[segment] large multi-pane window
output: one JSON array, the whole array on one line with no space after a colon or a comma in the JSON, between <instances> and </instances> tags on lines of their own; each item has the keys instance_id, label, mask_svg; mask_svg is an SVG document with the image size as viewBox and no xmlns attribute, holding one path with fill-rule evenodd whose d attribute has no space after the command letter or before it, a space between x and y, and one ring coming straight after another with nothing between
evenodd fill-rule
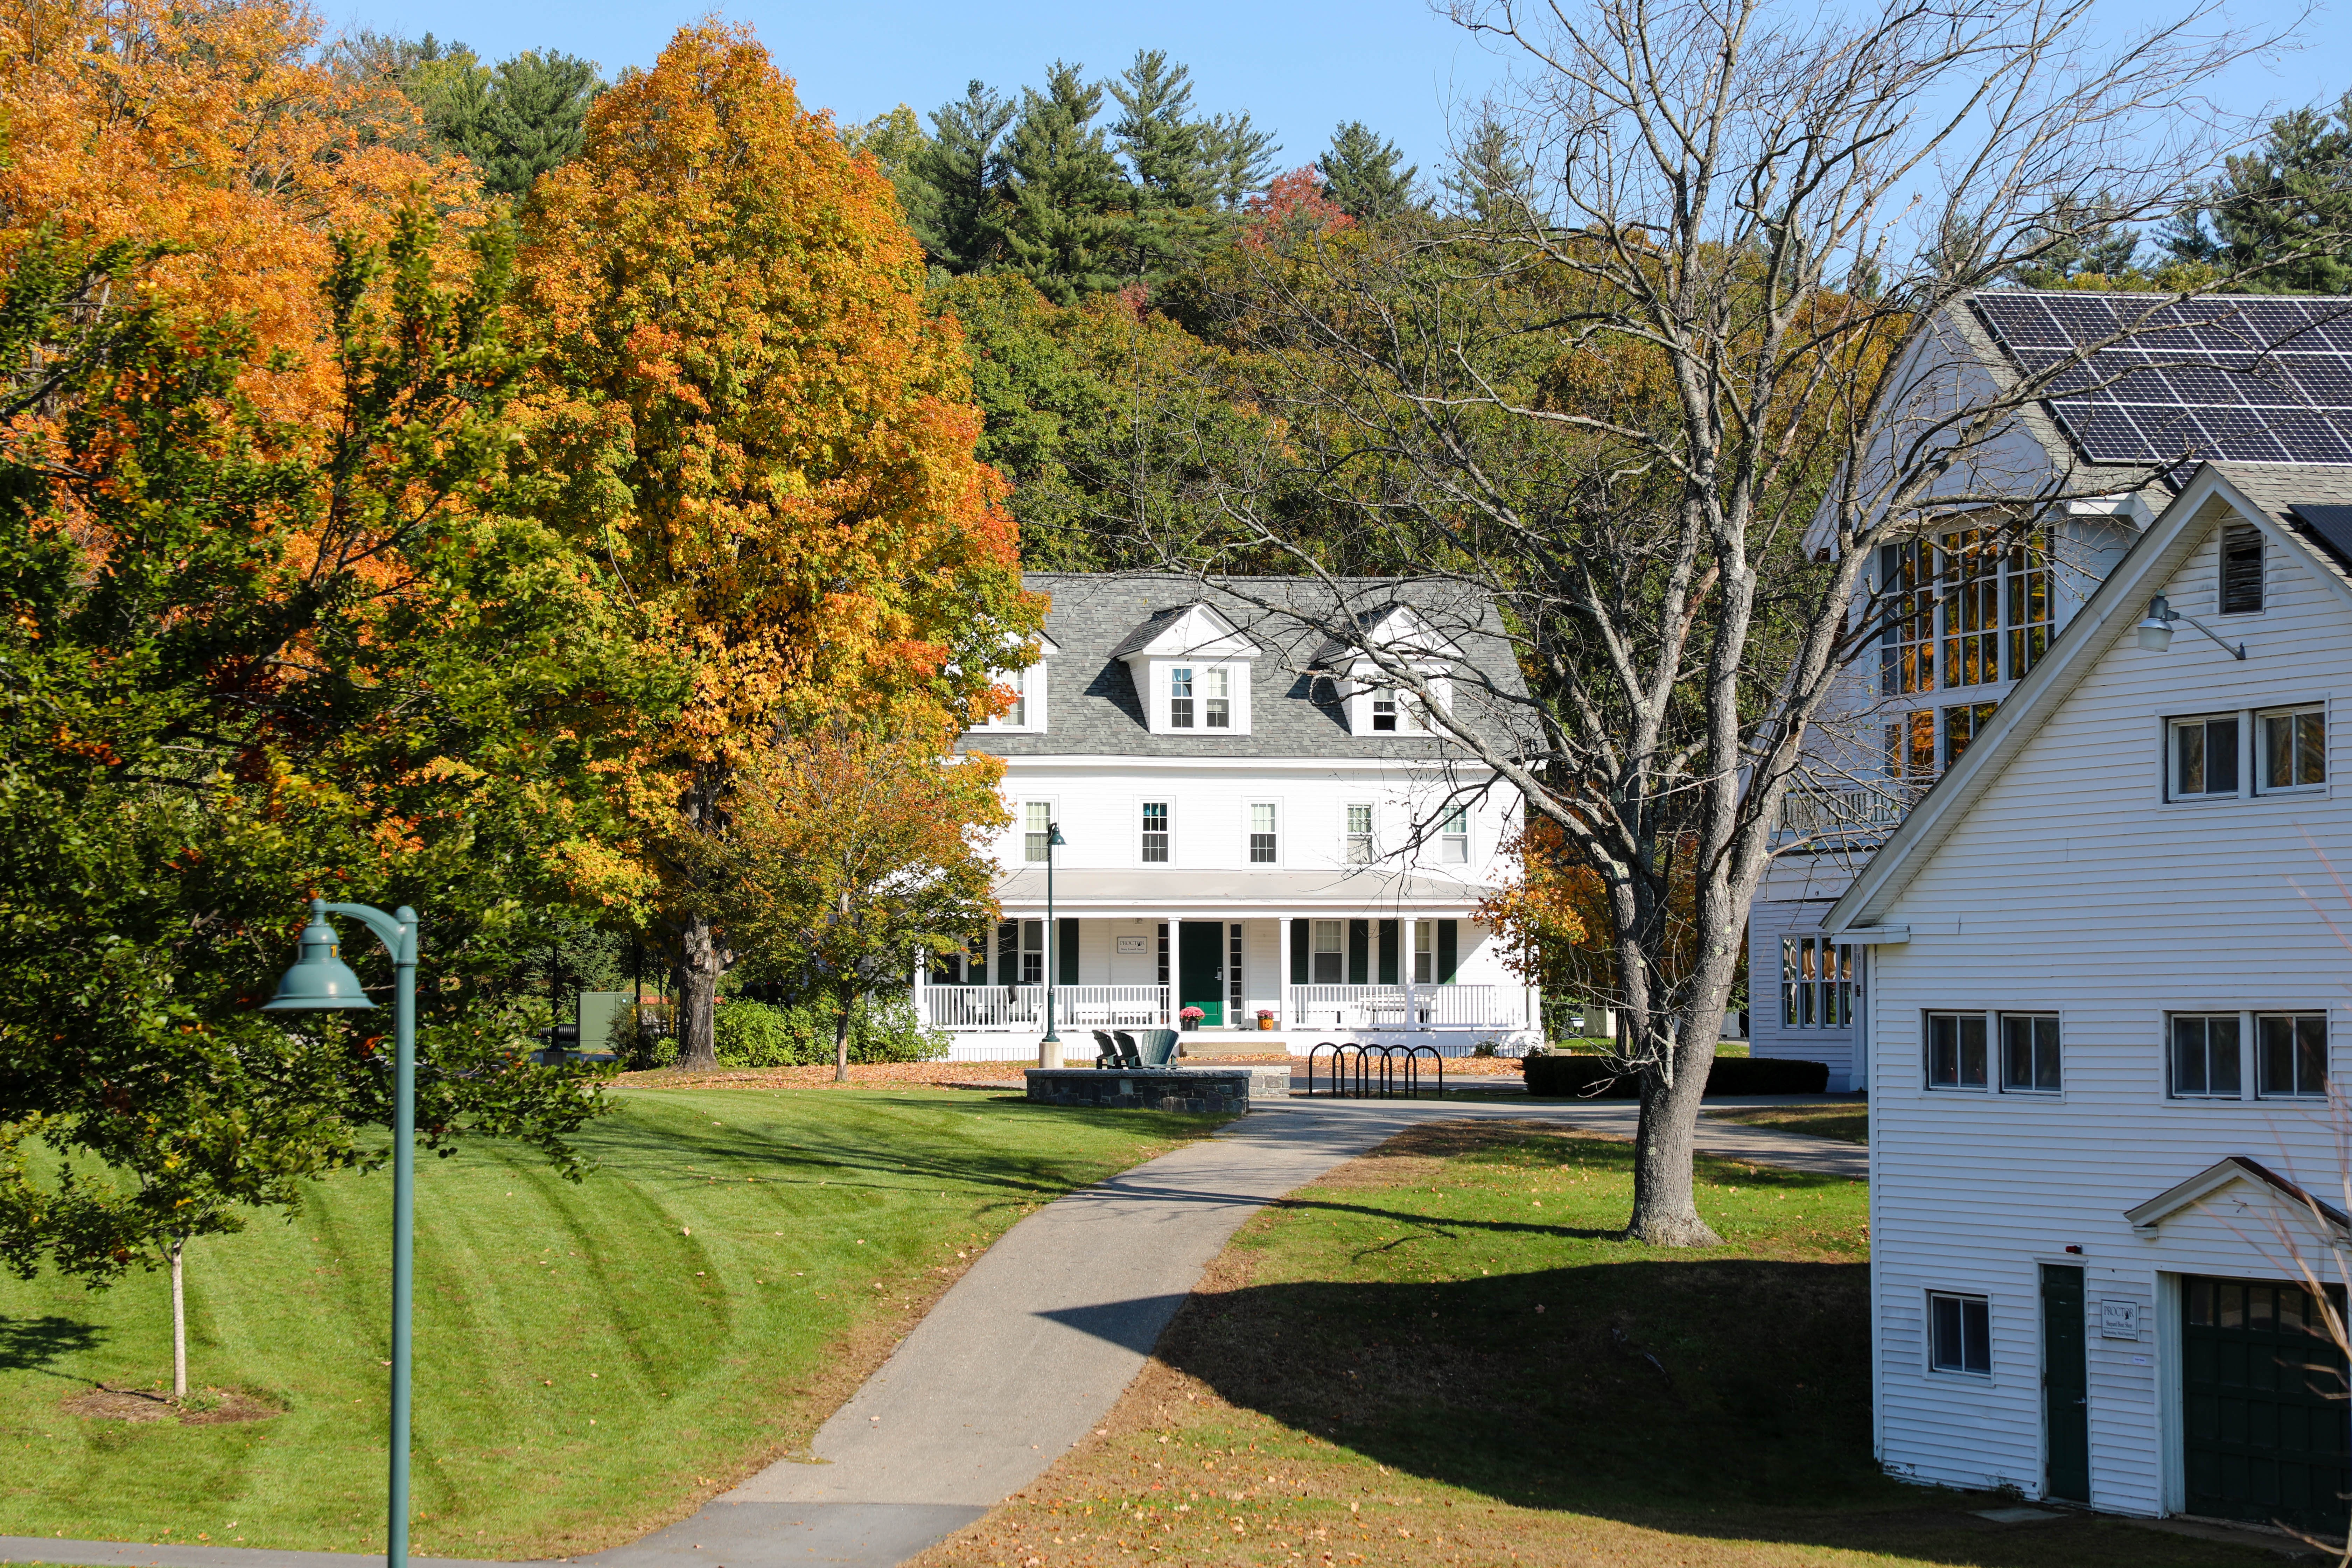
<instances>
[{"instance_id":1,"label":"large multi-pane window","mask_svg":"<svg viewBox=\"0 0 2352 1568\"><path fill-rule=\"evenodd\" d=\"M1164 802L1145 802L1141 805L1140 858L1144 863L1164 863L1170 861L1170 805Z\"/></svg>"},{"instance_id":2,"label":"large multi-pane window","mask_svg":"<svg viewBox=\"0 0 2352 1568\"><path fill-rule=\"evenodd\" d=\"M1982 1013L1932 1013L1927 1016L1927 1079L1931 1088L1981 1089L1989 1088L1987 1020Z\"/></svg>"},{"instance_id":3,"label":"large multi-pane window","mask_svg":"<svg viewBox=\"0 0 2352 1568\"><path fill-rule=\"evenodd\" d=\"M1256 803L1250 806L1249 859L1252 863L1271 864L1278 860L1278 841L1276 826L1276 806L1271 803Z\"/></svg>"},{"instance_id":4,"label":"large multi-pane window","mask_svg":"<svg viewBox=\"0 0 2352 1568\"><path fill-rule=\"evenodd\" d=\"M1976 702L1899 712L1885 724L1885 772L1890 779L1927 784L1958 761L1975 739L1989 725L1998 708L1993 702Z\"/></svg>"},{"instance_id":5,"label":"large multi-pane window","mask_svg":"<svg viewBox=\"0 0 2352 1568\"><path fill-rule=\"evenodd\" d=\"M1943 728L1943 764L1947 769L1957 763L1976 736L1990 723L1997 709L1993 702L1956 704L1942 710Z\"/></svg>"},{"instance_id":6,"label":"large multi-pane window","mask_svg":"<svg viewBox=\"0 0 2352 1568\"><path fill-rule=\"evenodd\" d=\"M2053 621L2048 535L2041 530L2006 542L1999 530L1961 530L1933 542L1922 541L1882 547L1880 556L1880 692L1885 696L1901 696L2021 679L2047 651Z\"/></svg>"},{"instance_id":7,"label":"large multi-pane window","mask_svg":"<svg viewBox=\"0 0 2352 1568\"><path fill-rule=\"evenodd\" d=\"M1350 865L1368 865L1373 861L1373 806L1368 803L1358 803L1346 805L1345 860Z\"/></svg>"},{"instance_id":8,"label":"large multi-pane window","mask_svg":"<svg viewBox=\"0 0 2352 1568\"><path fill-rule=\"evenodd\" d=\"M1853 948L1818 935L1783 937L1782 945L1782 1025L1791 1028L1850 1028L1853 1020Z\"/></svg>"},{"instance_id":9,"label":"large multi-pane window","mask_svg":"<svg viewBox=\"0 0 2352 1568\"><path fill-rule=\"evenodd\" d=\"M1029 862L1045 862L1048 858L1048 845L1051 830L1052 806L1050 802L1030 801L1023 804L1024 859Z\"/></svg>"}]
</instances>

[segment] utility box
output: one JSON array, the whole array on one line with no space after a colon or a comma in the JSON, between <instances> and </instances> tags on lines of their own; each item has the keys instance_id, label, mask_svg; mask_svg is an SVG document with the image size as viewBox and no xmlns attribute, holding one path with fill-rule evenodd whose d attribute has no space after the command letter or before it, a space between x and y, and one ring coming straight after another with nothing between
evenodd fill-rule
<instances>
[{"instance_id":1,"label":"utility box","mask_svg":"<svg viewBox=\"0 0 2352 1568\"><path fill-rule=\"evenodd\" d=\"M576 1049L588 1053L609 1053L615 1049L614 1033L630 1001L629 994L615 992L583 992L578 994L577 1009L578 1034Z\"/></svg>"}]
</instances>

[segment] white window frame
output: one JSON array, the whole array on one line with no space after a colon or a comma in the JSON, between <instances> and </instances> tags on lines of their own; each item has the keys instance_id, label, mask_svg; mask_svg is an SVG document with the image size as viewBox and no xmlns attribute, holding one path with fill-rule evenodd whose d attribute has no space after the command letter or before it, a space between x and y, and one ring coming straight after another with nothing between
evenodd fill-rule
<instances>
[{"instance_id":1,"label":"white window frame","mask_svg":"<svg viewBox=\"0 0 2352 1568\"><path fill-rule=\"evenodd\" d=\"M1047 858L1045 839L1050 836L1052 825L1057 820L1056 801L1049 798L1025 797L1020 801L1015 829L1019 836L1023 864L1045 864ZM1045 822L1042 826L1033 826L1033 820L1041 814Z\"/></svg>"},{"instance_id":2,"label":"white window frame","mask_svg":"<svg viewBox=\"0 0 2352 1568\"><path fill-rule=\"evenodd\" d=\"M1789 932L1782 936L1781 1027L1790 1030L1852 1030L1855 991L1855 950L1853 944L1838 942L1817 932Z\"/></svg>"},{"instance_id":3,"label":"white window frame","mask_svg":"<svg viewBox=\"0 0 2352 1568\"><path fill-rule=\"evenodd\" d=\"M2053 1010L2023 1009L1996 1013L1992 1032L1992 1043L1996 1058L1994 1077L1997 1092L2006 1095L2024 1095L2049 1098L2063 1095L2064 1084L2063 1014ZM2026 1083L2011 1083L2010 1070L2012 1025L2023 1026L2033 1037L2027 1040L2028 1071ZM2039 1082L2043 1041L2038 1037L2044 1024L2049 1026L2048 1047L2054 1082L2045 1086Z\"/></svg>"},{"instance_id":4,"label":"white window frame","mask_svg":"<svg viewBox=\"0 0 2352 1568\"><path fill-rule=\"evenodd\" d=\"M1925 1010L1921 1016L1922 1082L1929 1093L1981 1095L1990 1092L1997 1075L1993 1056L1996 1045L1991 1013L1976 1009L1937 1008ZM1954 1074L1952 1082L1938 1082L1936 1074L1936 1023L1947 1019L1954 1021ZM1965 1024L1973 1021L1981 1031L1984 1075L1981 1081L1967 1082Z\"/></svg>"},{"instance_id":5,"label":"white window frame","mask_svg":"<svg viewBox=\"0 0 2352 1568\"><path fill-rule=\"evenodd\" d=\"M1464 803L1444 808L1433 825L1434 865L1468 867L1472 862L1472 836L1469 806Z\"/></svg>"},{"instance_id":6,"label":"white window frame","mask_svg":"<svg viewBox=\"0 0 2352 1568\"><path fill-rule=\"evenodd\" d=\"M1044 659L1018 670L994 672L997 684L1012 687L1017 696L1014 709L983 721L978 728L983 731L1019 733L1047 733L1046 693L1049 684Z\"/></svg>"},{"instance_id":7,"label":"white window frame","mask_svg":"<svg viewBox=\"0 0 2352 1568\"><path fill-rule=\"evenodd\" d=\"M1199 677L1202 667L1189 663L1181 665L1171 663L1166 667L1163 700L1167 729L1171 731L1193 731L1199 728Z\"/></svg>"},{"instance_id":8,"label":"white window frame","mask_svg":"<svg viewBox=\"0 0 2352 1568\"><path fill-rule=\"evenodd\" d=\"M2251 760L2247 755L2248 715L2244 710L2214 710L2205 712L2167 716L2162 722L2162 763L2165 800L2186 804L2242 799ZM2192 794L2181 788L2179 738L2181 729L2193 725L2209 725L2225 720L2235 726L2232 786L2228 791L2204 790ZM2211 771L2209 760L2205 772L2210 775Z\"/></svg>"},{"instance_id":9,"label":"white window frame","mask_svg":"<svg viewBox=\"0 0 2352 1568\"><path fill-rule=\"evenodd\" d=\"M1414 921L1412 948L1410 958L1412 984L1421 985L1435 984L1436 948L1435 939L1437 921L1423 919Z\"/></svg>"},{"instance_id":10,"label":"white window frame","mask_svg":"<svg viewBox=\"0 0 2352 1568\"><path fill-rule=\"evenodd\" d=\"M2238 1009L2184 1007L2167 1010L2163 1016L2162 1042L2165 1097L2168 1100L2187 1103L2242 1101L2250 1097L2253 1078L2248 1015ZM2228 1018L2235 1025L2236 1086L2224 1093L2209 1089L2186 1090L2180 1087L2176 1027L2178 1021L2193 1018L2204 1020ZM2210 1084L2211 1077L2211 1044L2209 1028L2202 1045L2204 1076Z\"/></svg>"},{"instance_id":11,"label":"white window frame","mask_svg":"<svg viewBox=\"0 0 2352 1568\"><path fill-rule=\"evenodd\" d=\"M1343 865L1370 865L1377 861L1377 802L1349 802L1342 805L1340 859ZM1363 812L1364 829L1360 835L1355 829L1353 813Z\"/></svg>"},{"instance_id":12,"label":"white window frame","mask_svg":"<svg viewBox=\"0 0 2352 1568\"><path fill-rule=\"evenodd\" d=\"M1016 950L1020 976L1019 984L1025 986L1045 984L1045 971L1049 954L1045 922L1042 920L1023 919L1017 922L1019 930ZM1033 955L1034 961L1035 979L1031 977ZM1034 934L1036 946L1030 945Z\"/></svg>"},{"instance_id":13,"label":"white window frame","mask_svg":"<svg viewBox=\"0 0 2352 1568\"><path fill-rule=\"evenodd\" d=\"M2294 1010L2273 1009L2250 1013L2252 1048L2251 1090L2254 1098L2271 1100L2326 1101L2332 1051L2332 1031L2329 1026L2329 1013L2324 1009ZM2264 1087L2270 1053L2264 1025L2283 1021L2294 1026L2316 1017L2320 1032L2319 1053L2321 1075L2317 1086L2273 1090Z\"/></svg>"},{"instance_id":14,"label":"white window frame","mask_svg":"<svg viewBox=\"0 0 2352 1568\"><path fill-rule=\"evenodd\" d=\"M1251 732L1252 663L1244 658L1221 657L1203 658L1155 658L1149 663L1147 716L1152 733L1196 737L1245 736ZM1178 671L1191 672L1191 723L1182 726L1175 723L1175 679ZM1225 724L1212 724L1212 702L1224 702ZM1213 689L1220 680L1225 688L1222 697Z\"/></svg>"},{"instance_id":15,"label":"white window frame","mask_svg":"<svg viewBox=\"0 0 2352 1568\"><path fill-rule=\"evenodd\" d=\"M2325 1101L2327 1081L2334 1076L2332 1010L2326 1005L2282 1006L2245 1008L2185 1006L2168 1010L2163 1014L2162 1040L2165 1100L2179 1104L2223 1104L2284 1101L2308 1104ZM2184 1090L2179 1085L2176 1026L2179 1020L2231 1019L2237 1027L2237 1083L2233 1090ZM2321 1080L2316 1086L2284 1090L2265 1089L2265 1022L2315 1019L2321 1027ZM2205 1043L2206 1074L2210 1082L2211 1045L2209 1037Z\"/></svg>"},{"instance_id":16,"label":"white window frame","mask_svg":"<svg viewBox=\"0 0 2352 1568\"><path fill-rule=\"evenodd\" d=\"M1164 795L1137 795L1130 808L1130 830L1136 837L1132 839L1134 864L1139 867L1174 866L1177 862L1174 853L1177 837L1174 791ZM1146 859L1146 805L1158 805L1163 807L1165 823L1166 856L1164 859Z\"/></svg>"},{"instance_id":17,"label":"white window frame","mask_svg":"<svg viewBox=\"0 0 2352 1568\"><path fill-rule=\"evenodd\" d=\"M2326 701L2285 705L2253 710L2251 714L2252 764L2257 794L2264 795L2319 795L2327 793L2328 747ZM2270 726L2281 721L2296 721L2307 718L2318 719L2320 778L2307 783L2276 784L2270 776ZM2290 747L2294 753L2300 754L2298 744Z\"/></svg>"},{"instance_id":18,"label":"white window frame","mask_svg":"<svg viewBox=\"0 0 2352 1568\"><path fill-rule=\"evenodd\" d=\"M1254 801L1245 803L1244 826L1244 864L1278 866L1282 864L1283 815L1279 801ZM1265 813L1267 825L1265 836L1270 841L1266 847L1268 852L1263 859L1258 857L1259 815Z\"/></svg>"},{"instance_id":19,"label":"white window frame","mask_svg":"<svg viewBox=\"0 0 2352 1568\"><path fill-rule=\"evenodd\" d=\"M1319 985L1346 984L1347 974L1349 922L1345 919L1334 920L1314 919L1309 923L1308 970L1308 984ZM1329 951L1333 960L1333 979L1326 980L1319 977L1320 959L1327 953L1321 943L1327 929L1336 934L1336 946Z\"/></svg>"},{"instance_id":20,"label":"white window frame","mask_svg":"<svg viewBox=\"0 0 2352 1568\"><path fill-rule=\"evenodd\" d=\"M1990 1382L1992 1372L1990 1298L1985 1292L1930 1289L1926 1291L1922 1351L1926 1372L1931 1376L1969 1378ZM1938 1302L1955 1302L1960 1340L1957 1365L1939 1364ZM1969 1309L1973 1306L1980 1315L1982 1327L1981 1345L1983 1364L1980 1368L1968 1366Z\"/></svg>"}]
</instances>

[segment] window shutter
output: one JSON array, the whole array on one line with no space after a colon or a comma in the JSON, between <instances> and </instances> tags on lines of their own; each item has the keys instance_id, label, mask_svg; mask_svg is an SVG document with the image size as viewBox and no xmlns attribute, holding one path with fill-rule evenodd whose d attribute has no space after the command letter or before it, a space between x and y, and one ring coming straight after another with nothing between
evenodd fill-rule
<instances>
[{"instance_id":1,"label":"window shutter","mask_svg":"<svg viewBox=\"0 0 2352 1568\"><path fill-rule=\"evenodd\" d=\"M1019 926L1017 921L1002 921L998 927L997 952L994 973L997 984L1008 987L1019 984Z\"/></svg>"},{"instance_id":2,"label":"window shutter","mask_svg":"<svg viewBox=\"0 0 2352 1568\"><path fill-rule=\"evenodd\" d=\"M1386 919L1379 922L1379 984L1394 985L1400 984L1399 963L1400 921Z\"/></svg>"},{"instance_id":3,"label":"window shutter","mask_svg":"<svg viewBox=\"0 0 2352 1568\"><path fill-rule=\"evenodd\" d=\"M1369 920L1352 920L1349 922L1348 940L1349 984L1358 985L1369 984L1370 935Z\"/></svg>"},{"instance_id":4,"label":"window shutter","mask_svg":"<svg viewBox=\"0 0 2352 1568\"><path fill-rule=\"evenodd\" d=\"M1079 920L1073 918L1062 918L1057 921L1057 983L1065 986L1079 984Z\"/></svg>"},{"instance_id":5,"label":"window shutter","mask_svg":"<svg viewBox=\"0 0 2352 1568\"><path fill-rule=\"evenodd\" d=\"M1458 958L1457 922L1451 920L1436 921L1436 975L1439 984L1453 984L1455 978Z\"/></svg>"},{"instance_id":6,"label":"window shutter","mask_svg":"<svg viewBox=\"0 0 2352 1568\"><path fill-rule=\"evenodd\" d=\"M1292 984L1303 985L1310 983L1310 952L1312 935L1312 921L1305 919L1295 919L1291 921L1290 961Z\"/></svg>"}]
</instances>

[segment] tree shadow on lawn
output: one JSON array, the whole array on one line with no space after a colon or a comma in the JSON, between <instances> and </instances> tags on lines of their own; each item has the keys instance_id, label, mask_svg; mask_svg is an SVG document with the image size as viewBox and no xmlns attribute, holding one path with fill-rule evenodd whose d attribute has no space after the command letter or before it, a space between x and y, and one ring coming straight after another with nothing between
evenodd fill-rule
<instances>
[{"instance_id":1,"label":"tree shadow on lawn","mask_svg":"<svg viewBox=\"0 0 2352 1568\"><path fill-rule=\"evenodd\" d=\"M856 1122L762 1122L755 1101L745 1103L738 1120L705 1117L674 1100L653 1102L672 1114L653 1118L623 1113L604 1119L578 1138L579 1147L603 1169L636 1182L668 1182L680 1187L703 1184L724 1165L732 1176L754 1175L763 1183L895 1189L946 1183L963 1187L996 1188L1012 1196L1056 1196L1099 1176L1100 1161L1065 1162L1045 1146L1030 1151L992 1147L983 1140L941 1137L932 1148L887 1137L889 1129L861 1118ZM1020 1099L1001 1103L960 1101L952 1108L958 1119L1046 1115L1120 1127L1152 1138L1195 1136L1212 1119L1195 1116L1034 1106Z\"/></svg>"},{"instance_id":2,"label":"tree shadow on lawn","mask_svg":"<svg viewBox=\"0 0 2352 1568\"><path fill-rule=\"evenodd\" d=\"M88 1381L52 1370L54 1362L96 1349L108 1338L108 1330L54 1314L26 1318L0 1318L0 1372L34 1372L79 1383Z\"/></svg>"},{"instance_id":3,"label":"tree shadow on lawn","mask_svg":"<svg viewBox=\"0 0 2352 1568\"><path fill-rule=\"evenodd\" d=\"M1409 1474L1529 1509L1570 1511L1708 1538L1926 1554L1926 1560L1988 1563L2063 1560L2057 1540L2009 1547L2001 1528L1966 1512L1999 1500L1923 1490L1885 1478L1871 1458L1867 1264L1712 1258L1607 1262L1452 1282L1255 1284L1193 1297L1159 1343L1159 1358L1225 1400Z\"/></svg>"}]
</instances>

